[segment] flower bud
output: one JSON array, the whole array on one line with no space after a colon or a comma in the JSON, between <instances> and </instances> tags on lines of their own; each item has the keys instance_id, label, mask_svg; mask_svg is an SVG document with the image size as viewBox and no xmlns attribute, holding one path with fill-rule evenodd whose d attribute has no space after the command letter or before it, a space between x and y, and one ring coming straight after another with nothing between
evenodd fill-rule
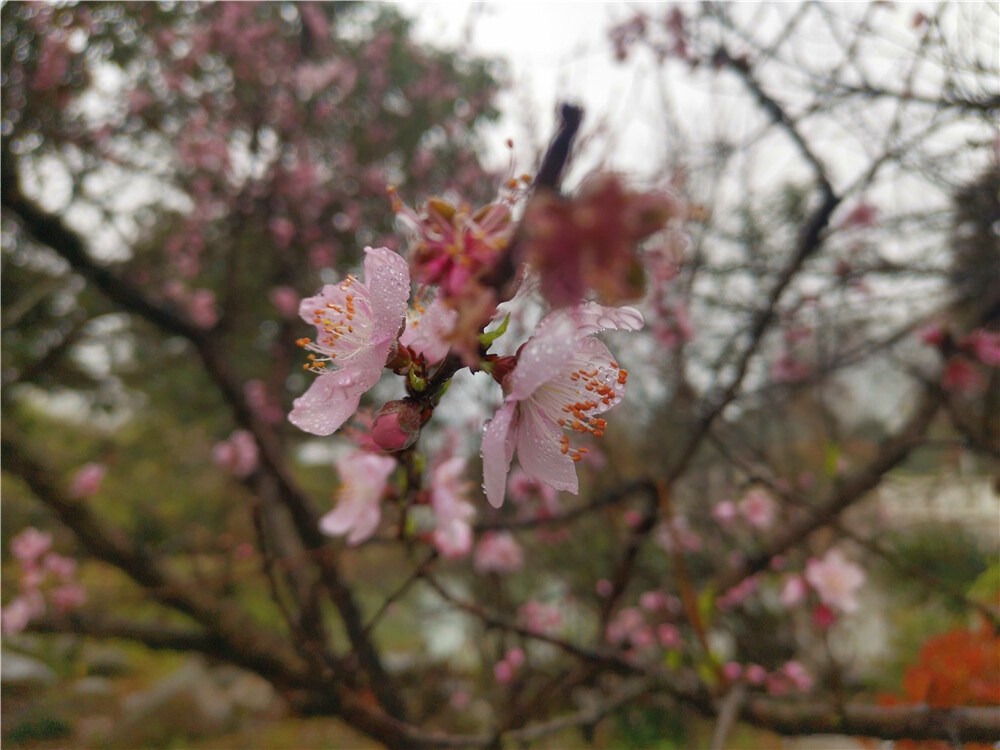
<instances>
[{"instance_id":1,"label":"flower bud","mask_svg":"<svg viewBox=\"0 0 1000 750\"><path fill-rule=\"evenodd\" d=\"M415 443L418 437L423 421L421 410L414 402L405 399L391 401L385 404L378 413L371 430L371 434L374 441L381 449L388 451L399 451L409 447Z\"/></svg>"}]
</instances>

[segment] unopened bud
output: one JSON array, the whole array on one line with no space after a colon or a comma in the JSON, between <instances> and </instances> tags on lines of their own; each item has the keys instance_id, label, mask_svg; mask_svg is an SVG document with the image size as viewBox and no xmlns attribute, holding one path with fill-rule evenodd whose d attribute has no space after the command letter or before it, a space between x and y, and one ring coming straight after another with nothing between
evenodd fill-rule
<instances>
[{"instance_id":1,"label":"unopened bud","mask_svg":"<svg viewBox=\"0 0 1000 750\"><path fill-rule=\"evenodd\" d=\"M408 448L416 442L423 422L422 409L413 402L405 399L391 401L385 404L379 411L371 430L372 439L382 449L388 451L398 451Z\"/></svg>"}]
</instances>

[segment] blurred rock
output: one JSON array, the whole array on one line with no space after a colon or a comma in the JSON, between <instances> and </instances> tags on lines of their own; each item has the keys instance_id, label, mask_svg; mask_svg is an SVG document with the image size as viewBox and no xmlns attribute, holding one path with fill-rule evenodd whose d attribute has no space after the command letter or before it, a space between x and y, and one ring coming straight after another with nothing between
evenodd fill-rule
<instances>
[{"instance_id":1,"label":"blurred rock","mask_svg":"<svg viewBox=\"0 0 1000 750\"><path fill-rule=\"evenodd\" d=\"M113 746L132 748L168 744L176 738L195 737L220 733L229 730L234 722L232 704L225 692L212 680L202 658L195 656L157 685L146 691L128 696L123 702L123 714L108 737L108 743Z\"/></svg>"},{"instance_id":2,"label":"blurred rock","mask_svg":"<svg viewBox=\"0 0 1000 750\"><path fill-rule=\"evenodd\" d=\"M0 666L0 681L5 690L11 689L21 692L30 692L42 689L54 683L57 678L55 673L49 666L38 660L13 652L8 649L3 654Z\"/></svg>"},{"instance_id":3,"label":"blurred rock","mask_svg":"<svg viewBox=\"0 0 1000 750\"><path fill-rule=\"evenodd\" d=\"M88 646L84 653L84 662L86 666L86 673L91 676L110 677L128 674L131 670L130 662L127 654L119 649L112 646L101 644L93 644Z\"/></svg>"}]
</instances>

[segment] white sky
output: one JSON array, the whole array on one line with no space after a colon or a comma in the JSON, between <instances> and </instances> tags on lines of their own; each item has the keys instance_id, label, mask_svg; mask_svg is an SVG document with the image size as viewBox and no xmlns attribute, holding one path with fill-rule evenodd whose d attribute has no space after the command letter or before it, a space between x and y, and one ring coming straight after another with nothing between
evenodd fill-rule
<instances>
[{"instance_id":1,"label":"white sky","mask_svg":"<svg viewBox=\"0 0 1000 750\"><path fill-rule=\"evenodd\" d=\"M417 38L449 49L467 45L478 54L505 58L512 77L512 87L500 100L505 117L488 144L496 164L503 165L507 162L506 138L514 139L520 167L528 171L534 148L543 147L554 132L556 106L566 100L583 105L588 115L584 125L593 126L602 115L610 118L617 139L649 142L647 138L633 138L635 128L650 127L631 115L636 105L635 70L615 63L607 31L615 23L632 16L644 4L617 2L516 2L472 3L407 0L400 3L405 13L417 19ZM638 149L625 150L619 167L641 169L646 160ZM536 123L533 133L526 131L527 123Z\"/></svg>"}]
</instances>

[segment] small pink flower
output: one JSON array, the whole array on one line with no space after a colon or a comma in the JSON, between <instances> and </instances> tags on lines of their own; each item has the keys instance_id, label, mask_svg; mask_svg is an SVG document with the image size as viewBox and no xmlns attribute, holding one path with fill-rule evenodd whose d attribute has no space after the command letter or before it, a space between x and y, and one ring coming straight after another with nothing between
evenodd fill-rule
<instances>
[{"instance_id":1,"label":"small pink flower","mask_svg":"<svg viewBox=\"0 0 1000 750\"><path fill-rule=\"evenodd\" d=\"M509 650L505 658L508 664L515 670L521 667L525 661L525 655L522 649L516 647Z\"/></svg>"},{"instance_id":2,"label":"small pink flower","mask_svg":"<svg viewBox=\"0 0 1000 750\"><path fill-rule=\"evenodd\" d=\"M780 601L784 607L789 608L796 606L804 600L808 591L808 587L804 579L799 575L790 575L785 578L780 597Z\"/></svg>"},{"instance_id":3,"label":"small pink flower","mask_svg":"<svg viewBox=\"0 0 1000 750\"><path fill-rule=\"evenodd\" d=\"M423 356L426 363L432 365L441 361L447 356L450 346L448 339L455 328L459 315L458 311L447 306L439 293L424 310L418 310L421 314L407 317L406 329L399 339L400 344L407 346L415 353Z\"/></svg>"},{"instance_id":4,"label":"small pink flower","mask_svg":"<svg viewBox=\"0 0 1000 750\"><path fill-rule=\"evenodd\" d=\"M712 517L723 526L727 526L733 522L737 516L738 512L735 504L730 501L722 501L714 506L712 510Z\"/></svg>"},{"instance_id":5,"label":"small pink flower","mask_svg":"<svg viewBox=\"0 0 1000 750\"><path fill-rule=\"evenodd\" d=\"M655 644L656 638L651 627L646 626L635 631L631 634L630 639L634 647L638 649L642 649L647 648Z\"/></svg>"},{"instance_id":6,"label":"small pink flower","mask_svg":"<svg viewBox=\"0 0 1000 750\"><path fill-rule=\"evenodd\" d=\"M558 629L562 621L562 613L558 606L532 600L527 602L518 609L518 617L530 631L540 633L551 633Z\"/></svg>"},{"instance_id":7,"label":"small pink flower","mask_svg":"<svg viewBox=\"0 0 1000 750\"><path fill-rule=\"evenodd\" d=\"M50 595L51 603L57 612L65 612L69 610L77 608L85 603L87 599L86 591L83 586L76 583L71 583L62 586L52 591Z\"/></svg>"},{"instance_id":8,"label":"small pink flower","mask_svg":"<svg viewBox=\"0 0 1000 750\"><path fill-rule=\"evenodd\" d=\"M789 678L797 689L802 692L808 692L813 688L814 681L802 665L802 664L796 661L789 661L781 669L782 673Z\"/></svg>"},{"instance_id":9,"label":"small pink flower","mask_svg":"<svg viewBox=\"0 0 1000 750\"><path fill-rule=\"evenodd\" d=\"M746 667L744 674L747 682L753 685L760 685L765 682L767 675L766 671L762 666L755 664L751 664Z\"/></svg>"},{"instance_id":10,"label":"small pink flower","mask_svg":"<svg viewBox=\"0 0 1000 750\"><path fill-rule=\"evenodd\" d=\"M667 596L661 591L648 591L640 595L639 600L640 607L647 611L654 611L667 608Z\"/></svg>"},{"instance_id":11,"label":"small pink flower","mask_svg":"<svg viewBox=\"0 0 1000 750\"><path fill-rule=\"evenodd\" d=\"M774 522L777 509L775 503L766 491L759 489L752 489L740 502L738 507L745 520L752 526L759 529L769 528Z\"/></svg>"},{"instance_id":12,"label":"small pink flower","mask_svg":"<svg viewBox=\"0 0 1000 750\"><path fill-rule=\"evenodd\" d=\"M286 218L280 217L274 217L269 222L269 227L271 234L276 246L280 248L287 248L296 234L296 228L294 224Z\"/></svg>"},{"instance_id":13,"label":"small pink flower","mask_svg":"<svg viewBox=\"0 0 1000 750\"><path fill-rule=\"evenodd\" d=\"M5 636L23 632L31 620L41 615L44 611L45 605L40 592L35 591L30 594L16 597L5 607L0 612L0 630Z\"/></svg>"},{"instance_id":14,"label":"small pink flower","mask_svg":"<svg viewBox=\"0 0 1000 750\"><path fill-rule=\"evenodd\" d=\"M741 678L743 673L742 665L734 661L730 661L725 664L722 669L722 672L726 679L731 681L735 681Z\"/></svg>"},{"instance_id":15,"label":"small pink flower","mask_svg":"<svg viewBox=\"0 0 1000 750\"><path fill-rule=\"evenodd\" d=\"M204 329L211 329L218 323L218 314L215 295L210 289L195 289L187 300L187 310L193 322L198 326Z\"/></svg>"},{"instance_id":16,"label":"small pink flower","mask_svg":"<svg viewBox=\"0 0 1000 750\"><path fill-rule=\"evenodd\" d=\"M494 674L497 682L504 685L508 684L512 681L514 669L507 661L501 660L494 665Z\"/></svg>"},{"instance_id":17,"label":"small pink flower","mask_svg":"<svg viewBox=\"0 0 1000 750\"><path fill-rule=\"evenodd\" d=\"M608 579L599 579L595 585L595 589L599 596L604 597L610 596L613 591L613 585Z\"/></svg>"},{"instance_id":18,"label":"small pink flower","mask_svg":"<svg viewBox=\"0 0 1000 750\"><path fill-rule=\"evenodd\" d=\"M320 519L319 528L324 534L335 536L347 534L347 544L356 545L373 535L381 519L380 503L389 477L397 462L391 457L354 450L337 461L337 468L342 484L337 493L338 501L336 507Z\"/></svg>"},{"instance_id":19,"label":"small pink flower","mask_svg":"<svg viewBox=\"0 0 1000 750\"><path fill-rule=\"evenodd\" d=\"M10 553L23 564L28 565L34 564L41 556L51 548L52 542L52 535L47 532L43 532L33 527L29 527L10 540Z\"/></svg>"},{"instance_id":20,"label":"small pink flower","mask_svg":"<svg viewBox=\"0 0 1000 750\"><path fill-rule=\"evenodd\" d=\"M82 498L94 495L99 492L106 473L106 468L103 464L91 462L81 467L72 479L69 491L70 496L76 498Z\"/></svg>"},{"instance_id":21,"label":"small pink flower","mask_svg":"<svg viewBox=\"0 0 1000 750\"><path fill-rule=\"evenodd\" d=\"M483 573L488 572L507 573L519 570L523 564L523 553L521 547L509 532L489 532L484 534L476 549L474 567L477 572Z\"/></svg>"},{"instance_id":22,"label":"small pink flower","mask_svg":"<svg viewBox=\"0 0 1000 750\"><path fill-rule=\"evenodd\" d=\"M634 529L642 522L642 514L638 511L634 509L629 509L624 514L623 518L627 526Z\"/></svg>"},{"instance_id":23,"label":"small pink flower","mask_svg":"<svg viewBox=\"0 0 1000 750\"><path fill-rule=\"evenodd\" d=\"M663 647L674 649L678 648L682 645L682 641L679 629L675 625L668 623L663 623L657 627L657 636L660 643Z\"/></svg>"},{"instance_id":24,"label":"small pink flower","mask_svg":"<svg viewBox=\"0 0 1000 750\"><path fill-rule=\"evenodd\" d=\"M213 449L212 454L213 460L217 465L236 476L241 478L249 476L257 466L259 458L259 449L256 441L252 434L245 430L235 430L227 440L216 444Z\"/></svg>"},{"instance_id":25,"label":"small pink flower","mask_svg":"<svg viewBox=\"0 0 1000 750\"><path fill-rule=\"evenodd\" d=\"M941 386L946 390L956 391L962 393L968 393L976 391L982 384L982 378L976 370L975 365L967 359L961 356L956 356L951 358L946 366L941 379Z\"/></svg>"},{"instance_id":26,"label":"small pink flower","mask_svg":"<svg viewBox=\"0 0 1000 750\"><path fill-rule=\"evenodd\" d=\"M44 568L59 578L64 582L69 582L75 577L77 566L76 560L53 553L49 553L44 560Z\"/></svg>"},{"instance_id":27,"label":"small pink flower","mask_svg":"<svg viewBox=\"0 0 1000 750\"><path fill-rule=\"evenodd\" d=\"M297 291L291 287L287 286L278 286L271 289L268 295L269 299L272 304L283 318L290 319L294 317L298 309L299 301L299 295Z\"/></svg>"},{"instance_id":28,"label":"small pink flower","mask_svg":"<svg viewBox=\"0 0 1000 750\"><path fill-rule=\"evenodd\" d=\"M945 340L946 334L941 325L935 324L929 324L918 331L921 342L929 346L936 347L940 347Z\"/></svg>"},{"instance_id":29,"label":"small pink flower","mask_svg":"<svg viewBox=\"0 0 1000 750\"><path fill-rule=\"evenodd\" d=\"M959 345L970 349L980 361L989 366L1000 366L1000 332L992 332L985 329L977 329L959 341Z\"/></svg>"},{"instance_id":30,"label":"small pink flower","mask_svg":"<svg viewBox=\"0 0 1000 750\"><path fill-rule=\"evenodd\" d=\"M869 203L861 202L845 216L840 226L843 228L855 227L856 228L869 228L875 226L878 222L877 218L878 210L875 206Z\"/></svg>"},{"instance_id":31,"label":"small pink flower","mask_svg":"<svg viewBox=\"0 0 1000 750\"><path fill-rule=\"evenodd\" d=\"M472 697L466 690L457 690L450 695L449 703L452 709L459 711L461 711L467 708L471 702Z\"/></svg>"},{"instance_id":32,"label":"small pink flower","mask_svg":"<svg viewBox=\"0 0 1000 750\"><path fill-rule=\"evenodd\" d=\"M641 313L631 307L611 308L587 302L571 310L557 310L546 316L539 325L535 334L521 349L516 367L504 378L505 401L485 430L482 445L485 489L488 501L497 508L503 503L507 476L516 446L524 474L555 489L578 493L578 483L574 462L583 453L571 449L565 429L602 436L606 423L598 416L622 400L627 373L619 367L604 344L591 335L602 329L638 330L643 324Z\"/></svg>"},{"instance_id":33,"label":"small pink flower","mask_svg":"<svg viewBox=\"0 0 1000 750\"><path fill-rule=\"evenodd\" d=\"M838 617L832 608L820 602L814 609L812 615L812 620L813 626L820 630L825 630L834 624Z\"/></svg>"},{"instance_id":34,"label":"small pink flower","mask_svg":"<svg viewBox=\"0 0 1000 750\"><path fill-rule=\"evenodd\" d=\"M838 549L829 550L822 560L808 560L805 578L819 596L823 604L846 613L852 613L858 610L857 592L866 577L864 570L859 566L846 560Z\"/></svg>"},{"instance_id":35,"label":"small pink flower","mask_svg":"<svg viewBox=\"0 0 1000 750\"><path fill-rule=\"evenodd\" d=\"M320 375L306 393L295 401L289 420L304 431L319 435L331 435L357 410L361 396L377 382L405 317L410 290L409 270L406 261L397 254L385 248L366 248L367 256L364 265L366 282L362 283L352 276L338 285L325 285L319 295L303 300L299 310L302 319L316 326L317 340L301 339L300 344L318 356L310 367ZM327 364L340 366L337 371L326 371Z\"/></svg>"},{"instance_id":36,"label":"small pink flower","mask_svg":"<svg viewBox=\"0 0 1000 750\"><path fill-rule=\"evenodd\" d=\"M436 526L432 536L435 547L444 557L453 559L462 557L468 554L472 548L473 536L469 522L475 511L472 505L465 500L466 484L461 478L465 468L465 458L453 457L439 464L432 472L430 496L430 502L436 514Z\"/></svg>"}]
</instances>

